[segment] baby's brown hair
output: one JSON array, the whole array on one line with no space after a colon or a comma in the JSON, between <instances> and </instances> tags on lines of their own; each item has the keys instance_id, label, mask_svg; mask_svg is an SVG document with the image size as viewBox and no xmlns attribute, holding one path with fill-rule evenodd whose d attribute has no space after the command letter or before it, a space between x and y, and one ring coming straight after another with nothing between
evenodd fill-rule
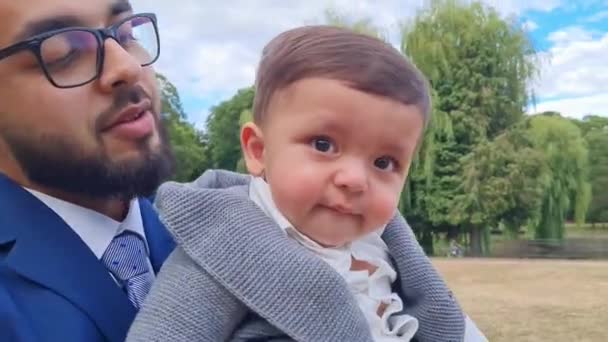
<instances>
[{"instance_id":1,"label":"baby's brown hair","mask_svg":"<svg viewBox=\"0 0 608 342\"><path fill-rule=\"evenodd\" d=\"M253 116L255 124L261 124L274 94L295 82L306 78L319 77L341 81L354 89L367 93L386 97L406 105L416 105L423 116L425 124L429 120L431 103L428 82L419 70L404 56L392 46L378 39L343 28L321 25L319 26L306 26L286 31L280 34L268 43L263 50L257 73L255 88L256 92L253 109Z\"/></svg>"}]
</instances>

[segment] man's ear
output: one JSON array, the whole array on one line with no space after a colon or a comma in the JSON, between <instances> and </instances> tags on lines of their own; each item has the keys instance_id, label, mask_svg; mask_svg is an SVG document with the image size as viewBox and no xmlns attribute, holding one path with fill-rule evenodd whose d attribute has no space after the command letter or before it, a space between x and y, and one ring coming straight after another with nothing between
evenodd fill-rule
<instances>
[{"instance_id":1,"label":"man's ear","mask_svg":"<svg viewBox=\"0 0 608 342\"><path fill-rule=\"evenodd\" d=\"M247 122L242 128L240 137L242 149L247 170L251 175L258 176L262 176L265 168L264 161L264 150L265 150L263 133L259 127L254 122Z\"/></svg>"}]
</instances>

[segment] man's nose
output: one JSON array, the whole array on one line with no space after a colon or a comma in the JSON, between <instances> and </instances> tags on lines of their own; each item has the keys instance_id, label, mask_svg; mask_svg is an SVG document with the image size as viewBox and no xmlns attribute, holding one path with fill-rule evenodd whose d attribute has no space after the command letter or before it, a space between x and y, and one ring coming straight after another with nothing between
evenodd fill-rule
<instances>
[{"instance_id":1,"label":"man's nose","mask_svg":"<svg viewBox=\"0 0 608 342\"><path fill-rule=\"evenodd\" d=\"M352 193L358 193L365 192L368 188L368 169L363 161L355 158L349 158L341 162L339 168L334 177L334 182L336 186Z\"/></svg>"},{"instance_id":2,"label":"man's nose","mask_svg":"<svg viewBox=\"0 0 608 342\"><path fill-rule=\"evenodd\" d=\"M113 39L107 39L104 43L104 48L105 52L104 57L102 73L99 79L100 85L103 90L111 93L116 87L124 85L131 85L137 82L142 71L142 67L138 60L124 49L118 42Z\"/></svg>"}]
</instances>

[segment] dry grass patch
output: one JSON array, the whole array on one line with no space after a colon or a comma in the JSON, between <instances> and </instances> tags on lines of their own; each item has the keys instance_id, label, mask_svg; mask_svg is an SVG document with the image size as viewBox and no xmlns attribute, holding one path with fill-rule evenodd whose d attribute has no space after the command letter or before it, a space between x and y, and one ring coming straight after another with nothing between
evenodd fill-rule
<instances>
[{"instance_id":1,"label":"dry grass patch","mask_svg":"<svg viewBox=\"0 0 608 342\"><path fill-rule=\"evenodd\" d=\"M464 308L491 341L554 341L608 341L608 262L582 261L471 259L432 259L435 265L443 275Z\"/></svg>"}]
</instances>

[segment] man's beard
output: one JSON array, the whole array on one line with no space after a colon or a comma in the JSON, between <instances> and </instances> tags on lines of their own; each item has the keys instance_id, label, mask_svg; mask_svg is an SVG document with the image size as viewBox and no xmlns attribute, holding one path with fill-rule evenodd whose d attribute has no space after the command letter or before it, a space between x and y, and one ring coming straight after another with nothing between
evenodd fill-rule
<instances>
[{"instance_id":1,"label":"man's beard","mask_svg":"<svg viewBox=\"0 0 608 342\"><path fill-rule=\"evenodd\" d=\"M149 136L136 143L140 156L126 161L114 162L103 149L102 138L98 137L98 151L93 153L85 151L75 140L68 136L54 135L35 135L22 132L4 132L4 138L15 158L30 181L36 185L73 194L85 196L89 198L111 198L130 199L135 197L152 195L159 185L172 174L175 166L174 157L168 142L167 131L160 119L156 122L159 133L159 146L149 146ZM135 96L132 91L130 96Z\"/></svg>"}]
</instances>

